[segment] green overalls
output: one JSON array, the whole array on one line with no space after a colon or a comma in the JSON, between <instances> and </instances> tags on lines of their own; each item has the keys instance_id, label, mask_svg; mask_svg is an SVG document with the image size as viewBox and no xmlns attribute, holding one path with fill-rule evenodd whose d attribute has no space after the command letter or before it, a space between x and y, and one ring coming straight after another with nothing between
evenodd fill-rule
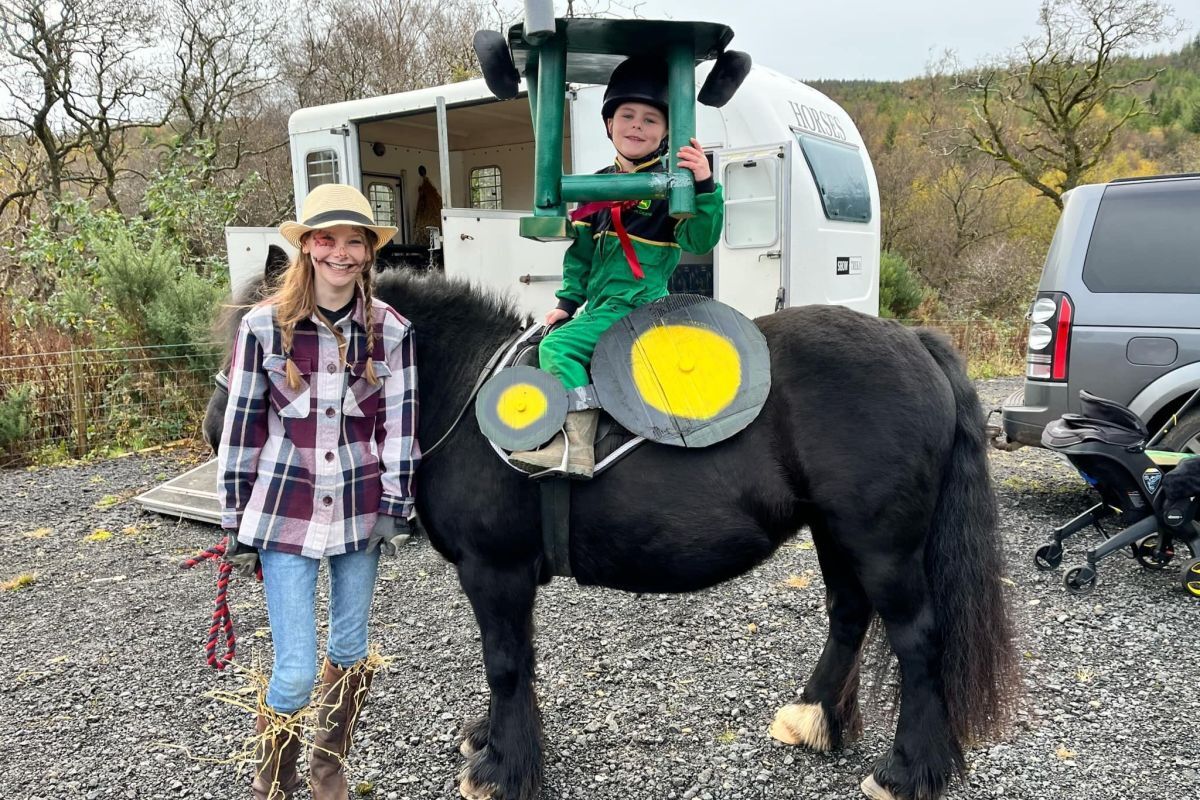
<instances>
[{"instance_id":1,"label":"green overalls","mask_svg":"<svg viewBox=\"0 0 1200 800\"><path fill-rule=\"evenodd\" d=\"M613 205L606 205L574 222L576 237L564 256L563 286L556 294L559 308L573 314L586 300L586 308L546 337L539 346L540 367L558 377L569 391L590 384L588 369L597 341L609 327L638 307L667 295L668 280L681 259L681 248L695 254L706 254L719 242L723 223L723 191L711 178L696 185L696 215L679 222L670 216L666 199L618 204L620 219L644 277L638 278L614 227ZM660 156L638 165L634 171L665 171ZM620 172L618 165L599 170L599 174Z\"/></svg>"}]
</instances>

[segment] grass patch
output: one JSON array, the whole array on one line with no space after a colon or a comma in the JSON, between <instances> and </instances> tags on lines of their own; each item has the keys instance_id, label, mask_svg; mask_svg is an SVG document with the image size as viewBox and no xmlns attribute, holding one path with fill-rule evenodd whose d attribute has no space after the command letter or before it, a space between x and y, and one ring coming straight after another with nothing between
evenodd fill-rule
<instances>
[{"instance_id":1,"label":"grass patch","mask_svg":"<svg viewBox=\"0 0 1200 800\"><path fill-rule=\"evenodd\" d=\"M84 537L84 542L95 543L104 542L110 540L113 536L112 531L105 529L98 529Z\"/></svg>"},{"instance_id":2,"label":"grass patch","mask_svg":"<svg viewBox=\"0 0 1200 800\"><path fill-rule=\"evenodd\" d=\"M104 495L95 505L96 508L101 510L110 508L122 502L122 498L117 495Z\"/></svg>"},{"instance_id":3,"label":"grass patch","mask_svg":"<svg viewBox=\"0 0 1200 800\"><path fill-rule=\"evenodd\" d=\"M37 577L36 573L22 573L11 579L0 584L0 590L5 592L16 591L33 586Z\"/></svg>"},{"instance_id":4,"label":"grass patch","mask_svg":"<svg viewBox=\"0 0 1200 800\"><path fill-rule=\"evenodd\" d=\"M726 730L715 738L719 743L726 744L731 744L737 740L738 736L736 732L731 730Z\"/></svg>"},{"instance_id":5,"label":"grass patch","mask_svg":"<svg viewBox=\"0 0 1200 800\"><path fill-rule=\"evenodd\" d=\"M1026 477L1021 475L1005 477L998 483L1005 488L1019 492L1058 494L1068 494L1081 491L1084 487L1077 483Z\"/></svg>"}]
</instances>

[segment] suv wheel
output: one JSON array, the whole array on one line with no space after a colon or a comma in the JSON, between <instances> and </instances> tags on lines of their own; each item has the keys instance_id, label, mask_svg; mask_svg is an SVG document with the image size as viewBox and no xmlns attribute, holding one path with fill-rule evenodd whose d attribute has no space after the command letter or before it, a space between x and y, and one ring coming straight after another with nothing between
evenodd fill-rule
<instances>
[{"instance_id":1,"label":"suv wheel","mask_svg":"<svg viewBox=\"0 0 1200 800\"><path fill-rule=\"evenodd\" d=\"M1179 418L1177 425L1169 431L1154 448L1175 452L1184 452L1200 454L1200 409L1192 409Z\"/></svg>"}]
</instances>

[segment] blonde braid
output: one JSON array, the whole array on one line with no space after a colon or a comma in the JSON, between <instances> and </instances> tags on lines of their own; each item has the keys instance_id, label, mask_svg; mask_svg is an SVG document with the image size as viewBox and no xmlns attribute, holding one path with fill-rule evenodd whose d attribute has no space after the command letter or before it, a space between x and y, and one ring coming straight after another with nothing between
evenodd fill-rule
<instances>
[{"instance_id":1,"label":"blonde braid","mask_svg":"<svg viewBox=\"0 0 1200 800\"><path fill-rule=\"evenodd\" d=\"M292 357L292 352L294 329L294 323L285 323L280 325L282 351L286 356L285 374L288 387L294 391L299 389L301 385L301 377Z\"/></svg>"},{"instance_id":2,"label":"blonde braid","mask_svg":"<svg viewBox=\"0 0 1200 800\"><path fill-rule=\"evenodd\" d=\"M372 302L374 277L373 273L374 259L372 254L371 263L364 268L360 278L360 287L362 291L365 308L366 334L366 366L364 374L371 385L379 385L380 381L375 372L372 356L374 351L375 333L374 315Z\"/></svg>"}]
</instances>

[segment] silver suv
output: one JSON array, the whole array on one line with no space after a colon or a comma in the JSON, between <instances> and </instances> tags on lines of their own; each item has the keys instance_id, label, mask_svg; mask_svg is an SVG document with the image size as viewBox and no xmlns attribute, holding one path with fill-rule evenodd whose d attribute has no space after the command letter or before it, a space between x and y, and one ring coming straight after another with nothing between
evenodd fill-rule
<instances>
[{"instance_id":1,"label":"silver suv","mask_svg":"<svg viewBox=\"0 0 1200 800\"><path fill-rule=\"evenodd\" d=\"M1155 433L1200 384L1200 173L1116 180L1111 183L1079 186L1064 195L1065 205L1047 256L1037 293L1027 317L1030 321L1025 386L1002 404L1000 430L993 430L997 446L1039 445L1043 426L1069 411L1078 412L1081 389L1128 406ZM1161 449L1200 453L1200 407L1193 406L1157 446Z\"/></svg>"}]
</instances>

